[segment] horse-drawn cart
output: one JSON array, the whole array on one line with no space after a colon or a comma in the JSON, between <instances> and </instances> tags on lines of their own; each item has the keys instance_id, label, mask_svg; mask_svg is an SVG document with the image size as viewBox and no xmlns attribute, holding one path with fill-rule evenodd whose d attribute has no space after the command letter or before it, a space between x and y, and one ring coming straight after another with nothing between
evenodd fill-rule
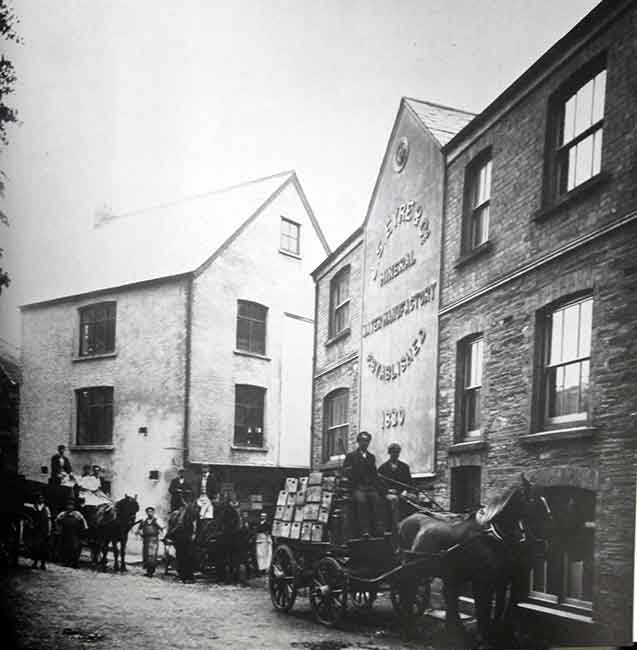
<instances>
[{"instance_id":1,"label":"horse-drawn cart","mask_svg":"<svg viewBox=\"0 0 637 650\"><path fill-rule=\"evenodd\" d=\"M272 603L277 610L286 612L291 611L300 590L307 590L311 606L318 621L328 626L336 625L342 618L349 604L356 610L370 609L379 593L388 591L395 611L402 614L406 613L405 601L409 601L409 611L419 615L423 614L429 602L429 582L423 582L405 598L405 588L412 588L413 579L407 580L410 571L427 563L435 562L440 556L408 554L398 550L396 536L389 532L381 537L353 537L353 506L349 492L349 485L346 477L333 477L329 482L317 472L304 479L300 479L297 486L292 480L280 494L277 509L283 519L272 528L275 545L269 575L269 586ZM416 511L439 510L440 506L431 500L425 507L415 498L402 495L400 502L404 515ZM322 504L317 506L321 523L312 521L314 502ZM299 498L301 491L306 493L303 498ZM310 523L304 522L309 514ZM285 518L291 521L288 527Z\"/></svg>"},{"instance_id":2,"label":"horse-drawn cart","mask_svg":"<svg viewBox=\"0 0 637 650\"><path fill-rule=\"evenodd\" d=\"M399 614L404 614L403 589L408 583L406 578L415 568L439 559L439 556L408 554L396 551L391 539L391 534L378 538L352 539L340 546L325 542L310 542L295 540L277 540L269 575L269 586L272 603L277 610L288 613L294 605L299 590L306 588L314 615L318 621L327 626L337 625L345 614L349 603L355 610L366 610L371 608L379 593L389 592L394 610ZM422 583L411 599L414 613L422 616L429 601L429 583Z\"/></svg>"}]
</instances>

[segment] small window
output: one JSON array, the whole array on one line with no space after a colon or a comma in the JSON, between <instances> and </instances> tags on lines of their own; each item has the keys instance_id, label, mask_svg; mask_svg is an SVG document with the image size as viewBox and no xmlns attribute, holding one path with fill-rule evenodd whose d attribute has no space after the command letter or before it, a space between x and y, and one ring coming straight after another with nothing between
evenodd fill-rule
<instances>
[{"instance_id":1,"label":"small window","mask_svg":"<svg viewBox=\"0 0 637 650\"><path fill-rule=\"evenodd\" d=\"M451 468L451 511L457 513L477 511L481 504L481 466L463 466Z\"/></svg>"},{"instance_id":2,"label":"small window","mask_svg":"<svg viewBox=\"0 0 637 650\"><path fill-rule=\"evenodd\" d=\"M477 248L489 240L490 207L492 166L491 151L487 150L479 155L467 168L465 178L465 207L463 241L463 253L467 253Z\"/></svg>"},{"instance_id":3,"label":"small window","mask_svg":"<svg viewBox=\"0 0 637 650\"><path fill-rule=\"evenodd\" d=\"M543 419L546 425L560 425L577 421L586 421L588 416L590 358L593 299L588 297L562 305L548 311L543 319L545 348L542 375Z\"/></svg>"},{"instance_id":4,"label":"small window","mask_svg":"<svg viewBox=\"0 0 637 650\"><path fill-rule=\"evenodd\" d=\"M324 445L325 453L324 455L326 460L343 457L347 453L349 428L349 393L348 389L338 389L329 394L324 401Z\"/></svg>"},{"instance_id":5,"label":"small window","mask_svg":"<svg viewBox=\"0 0 637 650\"><path fill-rule=\"evenodd\" d=\"M479 437L481 433L481 400L483 357L483 338L479 336L474 336L460 342L458 347L459 371L458 399L459 411L459 441Z\"/></svg>"},{"instance_id":6,"label":"small window","mask_svg":"<svg viewBox=\"0 0 637 650\"><path fill-rule=\"evenodd\" d=\"M116 302L106 302L85 307L79 310L80 322L80 331L79 356L89 356L109 353L115 351Z\"/></svg>"},{"instance_id":7,"label":"small window","mask_svg":"<svg viewBox=\"0 0 637 650\"><path fill-rule=\"evenodd\" d=\"M113 387L91 387L76 390L77 416L77 445L107 445L112 444L113 432Z\"/></svg>"},{"instance_id":8,"label":"small window","mask_svg":"<svg viewBox=\"0 0 637 650\"><path fill-rule=\"evenodd\" d=\"M545 488L545 494L551 507L556 528L550 545L543 555L535 558L530 573L530 597L565 608L592 609L594 565L595 504L596 497L595 492L581 488L563 486Z\"/></svg>"},{"instance_id":9,"label":"small window","mask_svg":"<svg viewBox=\"0 0 637 650\"><path fill-rule=\"evenodd\" d=\"M266 327L267 307L256 303L238 300L236 346L238 350L264 355L266 350Z\"/></svg>"},{"instance_id":10,"label":"small window","mask_svg":"<svg viewBox=\"0 0 637 650\"><path fill-rule=\"evenodd\" d=\"M285 252L291 253L295 255L300 255L300 224L281 217L281 230L280 249Z\"/></svg>"},{"instance_id":11,"label":"small window","mask_svg":"<svg viewBox=\"0 0 637 650\"><path fill-rule=\"evenodd\" d=\"M559 92L551 102L550 128L550 158L549 162L550 176L550 199L555 199L568 192L600 173L603 133L606 78L605 60L599 59L582 71Z\"/></svg>"},{"instance_id":12,"label":"small window","mask_svg":"<svg viewBox=\"0 0 637 650\"><path fill-rule=\"evenodd\" d=\"M260 448L264 447L264 402L266 390L261 387L246 385L235 385L235 412L234 445Z\"/></svg>"},{"instance_id":13,"label":"small window","mask_svg":"<svg viewBox=\"0 0 637 650\"><path fill-rule=\"evenodd\" d=\"M336 336L348 328L350 324L349 301L350 291L349 287L350 281L350 267L348 266L340 270L332 279L330 285L330 311L329 334L330 338Z\"/></svg>"}]
</instances>

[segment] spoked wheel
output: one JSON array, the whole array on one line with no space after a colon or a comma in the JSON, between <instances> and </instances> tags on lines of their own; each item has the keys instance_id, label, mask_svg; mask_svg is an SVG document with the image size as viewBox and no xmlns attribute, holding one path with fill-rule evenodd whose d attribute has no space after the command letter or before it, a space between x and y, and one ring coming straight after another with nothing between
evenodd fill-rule
<instances>
[{"instance_id":1,"label":"spoked wheel","mask_svg":"<svg viewBox=\"0 0 637 650\"><path fill-rule=\"evenodd\" d=\"M319 562L316 568L309 591L309 595L311 606L317 620L323 624L330 627L338 624L345 613L347 602L347 578L340 565L334 558L324 557Z\"/></svg>"},{"instance_id":2,"label":"spoked wheel","mask_svg":"<svg viewBox=\"0 0 637 650\"><path fill-rule=\"evenodd\" d=\"M350 590L350 601L355 610L363 612L371 610L377 595L375 590L370 591Z\"/></svg>"},{"instance_id":3,"label":"spoked wheel","mask_svg":"<svg viewBox=\"0 0 637 650\"><path fill-rule=\"evenodd\" d=\"M285 545L276 547L269 571L269 587L271 599L274 606L278 611L287 612L291 610L294 604L297 594L297 566L291 549Z\"/></svg>"},{"instance_id":4,"label":"spoked wheel","mask_svg":"<svg viewBox=\"0 0 637 650\"><path fill-rule=\"evenodd\" d=\"M430 605L430 582L424 581L418 587L412 605L410 614L414 616L422 616L425 611ZM391 602L395 612L399 615L405 614L405 605L403 602L400 589L396 586L392 586L390 593Z\"/></svg>"}]
</instances>

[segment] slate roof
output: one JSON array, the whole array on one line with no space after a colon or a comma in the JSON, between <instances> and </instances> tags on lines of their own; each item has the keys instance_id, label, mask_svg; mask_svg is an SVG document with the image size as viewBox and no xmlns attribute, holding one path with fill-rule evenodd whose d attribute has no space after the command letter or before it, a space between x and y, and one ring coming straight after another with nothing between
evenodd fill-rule
<instances>
[{"instance_id":1,"label":"slate roof","mask_svg":"<svg viewBox=\"0 0 637 650\"><path fill-rule=\"evenodd\" d=\"M465 111L433 103L410 98L404 98L405 103L413 110L424 125L434 136L442 147L446 144L465 126L474 119L475 114Z\"/></svg>"},{"instance_id":2,"label":"slate roof","mask_svg":"<svg viewBox=\"0 0 637 650\"><path fill-rule=\"evenodd\" d=\"M31 300L25 307L66 297L194 272L229 241L236 233L289 183L294 183L304 201L304 197L293 170L158 206L120 215L103 215L74 252L77 273L73 279L63 278L64 292L59 291L62 280L55 278L56 269L50 269L50 278L42 278L40 289L41 297ZM327 253L329 249L323 235L308 206L308 211Z\"/></svg>"}]
</instances>

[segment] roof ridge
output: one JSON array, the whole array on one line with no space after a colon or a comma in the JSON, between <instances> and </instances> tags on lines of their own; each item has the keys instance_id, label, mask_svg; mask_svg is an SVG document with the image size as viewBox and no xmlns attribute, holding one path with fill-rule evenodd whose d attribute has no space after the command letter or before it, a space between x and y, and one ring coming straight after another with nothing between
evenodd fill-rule
<instances>
[{"instance_id":1,"label":"roof ridge","mask_svg":"<svg viewBox=\"0 0 637 650\"><path fill-rule=\"evenodd\" d=\"M287 170L285 171L217 189L184 197L170 201L116 214L110 215L105 218L97 224L98 226L121 218L134 216L177 205L211 196L222 194L236 189L243 188L280 177L289 177L295 174L295 170Z\"/></svg>"},{"instance_id":2,"label":"roof ridge","mask_svg":"<svg viewBox=\"0 0 637 650\"><path fill-rule=\"evenodd\" d=\"M418 99L413 97L403 96L404 101L416 102L421 104L425 104L431 106L464 114L474 116L478 115L478 113L446 105L440 103L427 100Z\"/></svg>"}]
</instances>

